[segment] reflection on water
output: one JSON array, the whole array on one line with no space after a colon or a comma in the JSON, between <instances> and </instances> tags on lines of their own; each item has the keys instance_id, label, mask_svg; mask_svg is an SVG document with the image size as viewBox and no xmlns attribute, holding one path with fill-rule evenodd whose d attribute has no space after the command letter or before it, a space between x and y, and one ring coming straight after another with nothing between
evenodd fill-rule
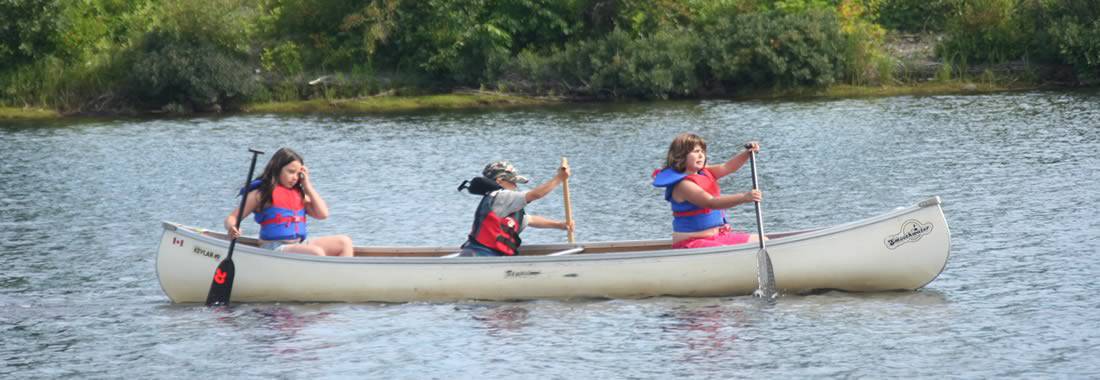
<instances>
[{"instance_id":1,"label":"reflection on water","mask_svg":"<svg viewBox=\"0 0 1100 380\"><path fill-rule=\"evenodd\" d=\"M166 120L102 120L33 125L0 125L0 378L199 377L228 372L242 377L509 378L733 378L782 375L793 377L995 377L1091 378L1100 376L1100 364L1093 359L1100 340L1094 316L1099 309L1100 195L1100 96L1093 92L1034 92L996 95L909 97L794 102L721 100L574 106L534 109L369 116L244 116ZM650 239L670 234L668 207L647 177L662 162L670 138L687 130L706 137L712 158L730 157L746 139L762 141L758 167L766 205L765 230L778 232L845 223L939 195L953 236L948 268L926 288L916 292L857 294L830 291L782 297L771 305L746 296L730 298L380 304L258 304L219 309L169 305L157 282L154 254L164 220L219 230L249 160L245 145L267 150L289 145L305 155L317 185L330 205L331 217L309 225L315 235L348 234L360 245L459 245L465 237L477 199L453 190L491 160L510 159L537 184L549 177L564 155L575 172L569 183L579 241ZM531 205L530 212L560 219L563 207L559 191ZM755 230L751 205L728 210L735 229ZM527 243L562 242L561 231L532 229L523 236ZM731 193L750 188L748 172L722 178L722 189Z\"/></svg>"},{"instance_id":2,"label":"reflection on water","mask_svg":"<svg viewBox=\"0 0 1100 380\"><path fill-rule=\"evenodd\" d=\"M272 353L298 360L317 360L321 358L314 353L332 346L325 344L317 344L313 345L305 344L297 338L300 331L322 321L328 316L328 312L312 313L303 313L284 306L267 307L257 306L252 311L257 321L252 321L250 317L247 325L251 328L259 328L266 329L271 333L255 336L251 346L256 347L267 347Z\"/></svg>"},{"instance_id":3,"label":"reflection on water","mask_svg":"<svg viewBox=\"0 0 1100 380\"><path fill-rule=\"evenodd\" d=\"M530 312L529 310L521 306L510 306L505 306L491 307L472 317L483 323L486 330L490 336L498 336L503 332L521 332L521 329L526 326L526 321Z\"/></svg>"},{"instance_id":4,"label":"reflection on water","mask_svg":"<svg viewBox=\"0 0 1100 380\"><path fill-rule=\"evenodd\" d=\"M736 345L738 339L737 332L744 321L741 311L722 308L716 305L708 305L695 308L679 308L659 317L671 319L672 323L664 327L664 332L681 341L686 349L684 361L693 361L698 359L724 355L731 350L731 346Z\"/></svg>"}]
</instances>

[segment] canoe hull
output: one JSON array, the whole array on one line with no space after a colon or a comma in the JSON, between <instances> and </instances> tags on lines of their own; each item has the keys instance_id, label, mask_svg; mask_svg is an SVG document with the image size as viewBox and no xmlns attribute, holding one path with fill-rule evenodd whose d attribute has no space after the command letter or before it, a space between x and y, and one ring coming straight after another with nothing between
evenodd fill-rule
<instances>
[{"instance_id":1,"label":"canoe hull","mask_svg":"<svg viewBox=\"0 0 1100 380\"><path fill-rule=\"evenodd\" d=\"M238 302L404 302L413 301L562 299L579 298L635 298L659 296L730 296L751 294L756 287L756 244L698 249L653 249L622 252L560 256L476 257L360 257L342 258L282 254L238 244L233 259L237 269L232 300ZM937 197L920 204L856 222L800 233L779 234L767 244L779 290L788 293L819 289L859 291L912 290L928 284L944 269L950 249L950 234ZM179 224L165 223L157 258L157 275L167 296L175 303L204 302L213 273L228 249L228 242ZM640 242L607 242L581 244L591 248L636 245ZM654 246L667 246L667 241L654 241Z\"/></svg>"}]
</instances>

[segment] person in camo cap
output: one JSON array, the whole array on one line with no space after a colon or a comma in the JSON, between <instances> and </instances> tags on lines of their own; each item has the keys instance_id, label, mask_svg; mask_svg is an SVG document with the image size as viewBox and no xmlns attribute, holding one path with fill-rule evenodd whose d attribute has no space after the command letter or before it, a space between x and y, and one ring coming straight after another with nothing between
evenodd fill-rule
<instances>
[{"instance_id":1,"label":"person in camo cap","mask_svg":"<svg viewBox=\"0 0 1100 380\"><path fill-rule=\"evenodd\" d=\"M527 226L538 228L553 228L567 230L572 230L575 226L563 222L525 213L524 208L530 203L545 196L562 183L572 174L567 166L559 167L555 176L550 180L528 191L519 191L517 185L530 182L528 178L521 176L513 165L507 161L494 161L483 168L482 176L463 183L459 188L460 191L469 182L469 192L483 196L476 211L471 231L462 247L461 256L509 256L516 255L521 244L519 233Z\"/></svg>"}]
</instances>

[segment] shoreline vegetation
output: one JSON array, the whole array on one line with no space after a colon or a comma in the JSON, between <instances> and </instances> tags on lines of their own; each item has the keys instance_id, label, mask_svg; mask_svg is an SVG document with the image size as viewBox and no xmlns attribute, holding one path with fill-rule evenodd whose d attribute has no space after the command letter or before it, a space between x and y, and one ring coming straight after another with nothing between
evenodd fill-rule
<instances>
[{"instance_id":1,"label":"shoreline vegetation","mask_svg":"<svg viewBox=\"0 0 1100 380\"><path fill-rule=\"evenodd\" d=\"M490 108L507 108L546 105L561 103L561 99L531 97L519 95L482 91L459 91L448 94L419 95L405 96L386 94L360 98L344 99L318 99L272 102L243 106L241 112L248 113L327 113L339 114L408 112L415 111Z\"/></svg>"},{"instance_id":2,"label":"shoreline vegetation","mask_svg":"<svg viewBox=\"0 0 1100 380\"><path fill-rule=\"evenodd\" d=\"M540 97L485 91L459 90L448 94L418 95L406 95L384 94L361 98L339 99L316 99L268 102L242 105L240 109L229 112L235 114L378 114L439 110L500 109L545 106L571 103L579 101L555 97ZM795 89L760 91L721 98L733 100L813 100L876 97L953 95L960 94L979 94L1044 89L1052 87L1039 83L1022 82L1004 83L985 83L966 80L951 80L876 86L858 86L842 84L821 88ZM116 115L63 114L55 110L29 107L0 107L0 120L44 120L94 116L120 116ZM142 115L162 114L166 112L148 111Z\"/></svg>"},{"instance_id":3,"label":"shoreline vegetation","mask_svg":"<svg viewBox=\"0 0 1100 380\"><path fill-rule=\"evenodd\" d=\"M588 0L417 1L403 0L211 0L207 3L164 0L14 0L0 4L0 36L0 120L45 119L76 116L175 115L225 113L379 113L427 110L525 107L567 103L678 99L813 99L978 93L1089 86L1100 84L1100 3L1090 0L1031 1L1023 0Z\"/></svg>"},{"instance_id":4,"label":"shoreline vegetation","mask_svg":"<svg viewBox=\"0 0 1100 380\"><path fill-rule=\"evenodd\" d=\"M62 115L53 110L49 110L38 108L24 107L8 107L0 106L0 121L5 120L45 120L62 118Z\"/></svg>"},{"instance_id":5,"label":"shoreline vegetation","mask_svg":"<svg viewBox=\"0 0 1100 380\"><path fill-rule=\"evenodd\" d=\"M384 94L359 98L316 99L267 102L243 105L238 109L221 113L236 114L377 114L440 110L501 109L543 106L592 101L569 99L558 97L539 97L498 92L459 90L448 94L414 95ZM813 100L876 97L953 95L958 94L978 94L1043 89L1052 87L1041 83L1016 82L1012 83L980 82L965 80L950 80L875 86L835 85L824 88L812 88L758 91L721 98L733 100L776 100L783 99L796 100L809 99ZM44 120L94 116L122 116L122 113L84 114L80 113L64 114L55 110L30 107L0 107L0 120ZM141 115L171 114L175 113L155 110L145 112ZM596 100L596 102L611 102L615 100Z\"/></svg>"}]
</instances>

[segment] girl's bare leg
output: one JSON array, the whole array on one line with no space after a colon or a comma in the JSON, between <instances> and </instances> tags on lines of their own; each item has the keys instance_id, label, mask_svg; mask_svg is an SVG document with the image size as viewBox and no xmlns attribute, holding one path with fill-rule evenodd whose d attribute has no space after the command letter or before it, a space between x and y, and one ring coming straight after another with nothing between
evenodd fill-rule
<instances>
[{"instance_id":1,"label":"girl's bare leg","mask_svg":"<svg viewBox=\"0 0 1100 380\"><path fill-rule=\"evenodd\" d=\"M326 236L308 239L307 244L317 247L323 250L323 255L332 256L338 256L349 257L353 256L353 245L350 237L343 235L335 235L331 236Z\"/></svg>"}]
</instances>

